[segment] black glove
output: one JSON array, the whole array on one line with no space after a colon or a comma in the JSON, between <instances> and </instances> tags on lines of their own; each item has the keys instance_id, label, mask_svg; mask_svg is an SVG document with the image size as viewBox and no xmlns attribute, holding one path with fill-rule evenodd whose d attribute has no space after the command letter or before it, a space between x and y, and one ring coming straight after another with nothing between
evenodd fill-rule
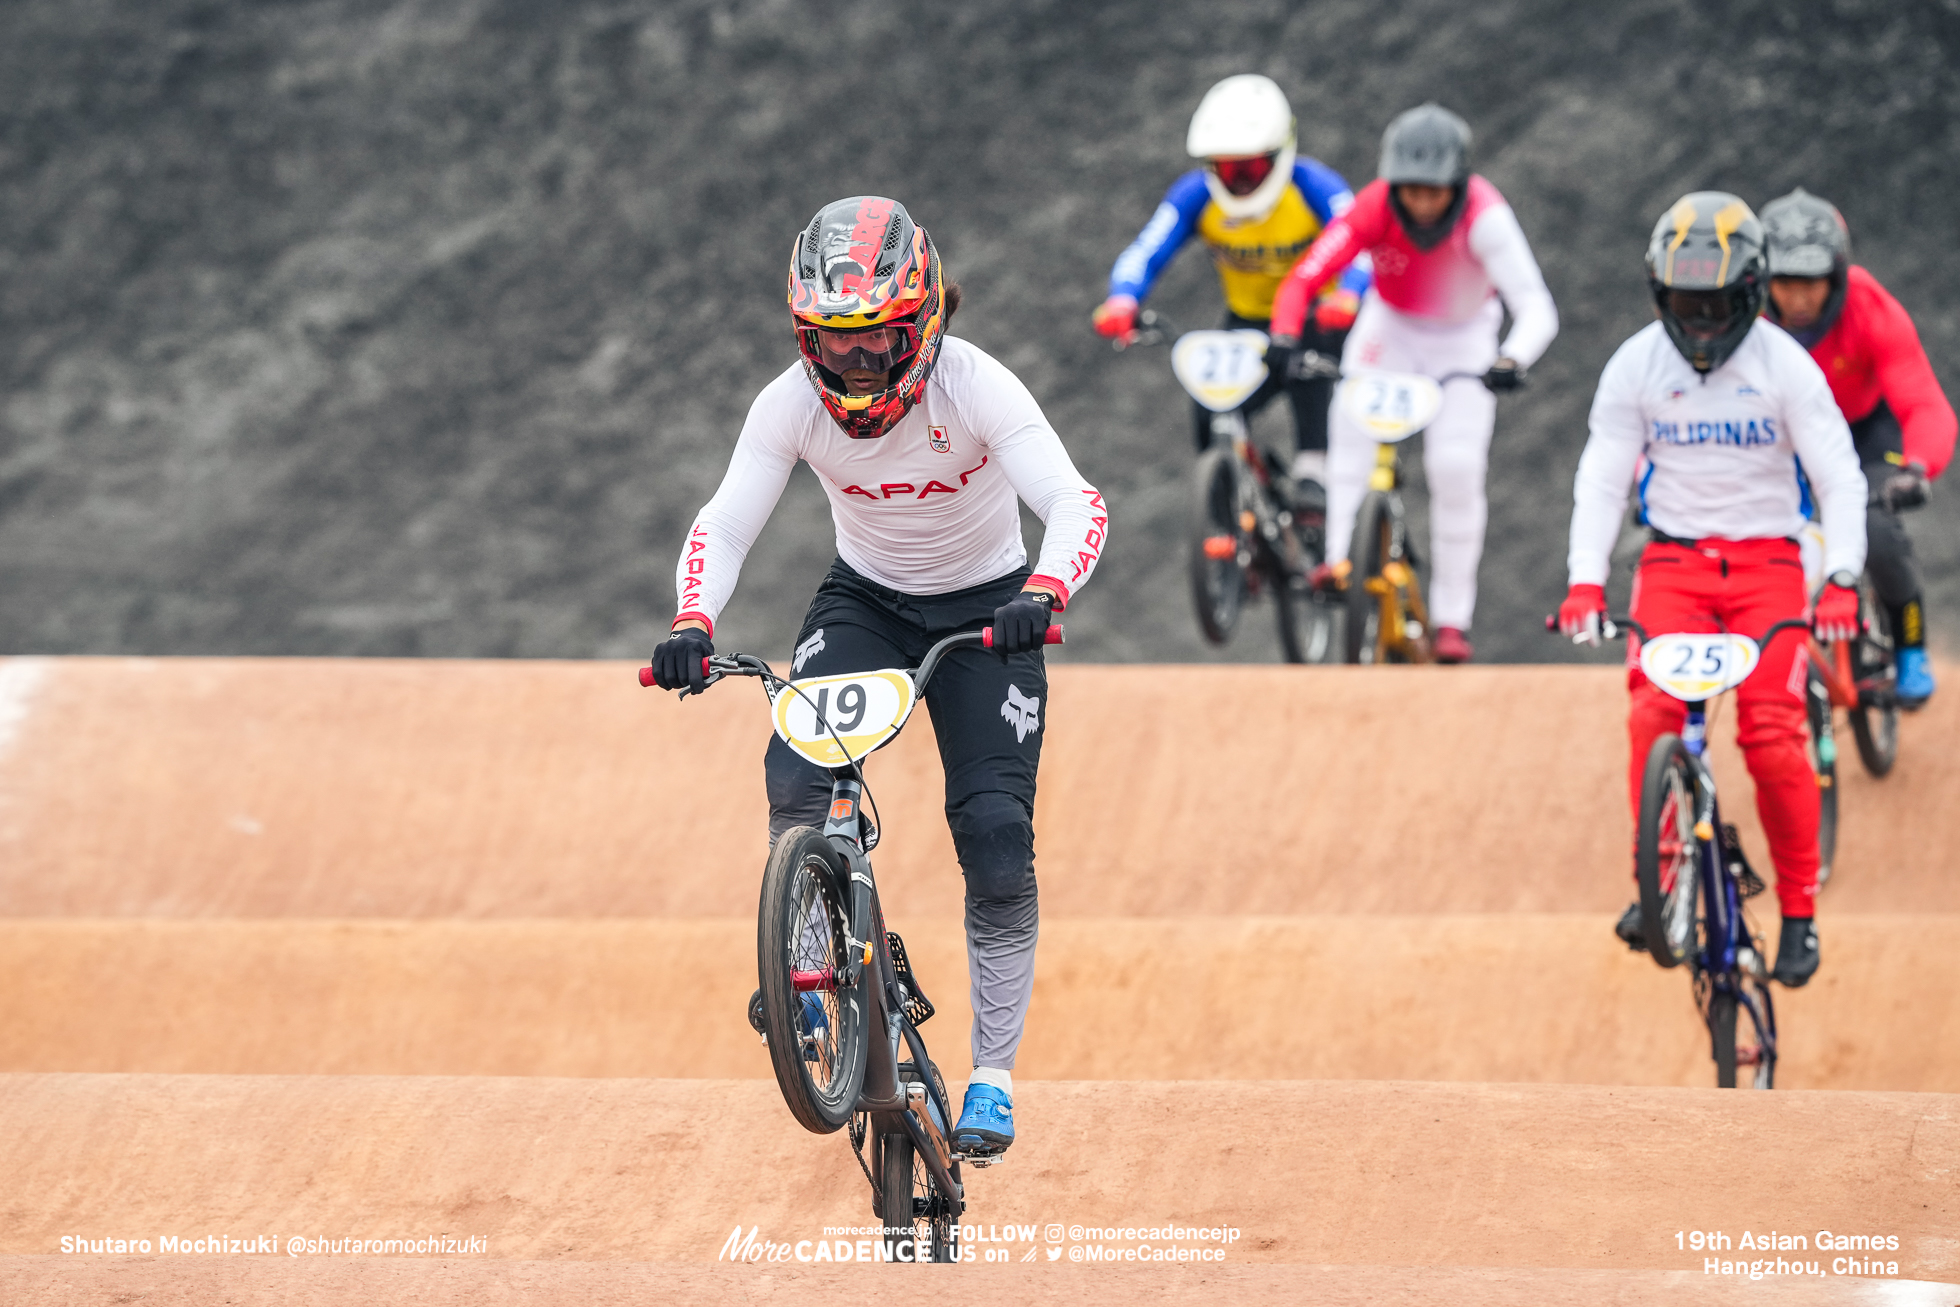
<instances>
[{"instance_id":1,"label":"black glove","mask_svg":"<svg viewBox=\"0 0 1960 1307\"><path fill-rule=\"evenodd\" d=\"M655 683L663 689L672 690L687 687L698 694L707 687L702 661L713 654L714 646L707 632L697 627L684 627L673 632L669 639L656 648L652 660Z\"/></svg>"},{"instance_id":2,"label":"black glove","mask_svg":"<svg viewBox=\"0 0 1960 1307\"><path fill-rule=\"evenodd\" d=\"M1881 488L1880 497L1885 507L1893 512L1924 506L1928 493L1928 479L1924 468L1915 462L1889 473Z\"/></svg>"},{"instance_id":3,"label":"black glove","mask_svg":"<svg viewBox=\"0 0 1960 1307\"><path fill-rule=\"evenodd\" d=\"M1492 393L1504 393L1518 390L1526 384L1526 368L1510 358L1500 357L1483 376L1483 383Z\"/></svg>"},{"instance_id":4,"label":"black glove","mask_svg":"<svg viewBox=\"0 0 1960 1307\"><path fill-rule=\"evenodd\" d=\"M1299 342L1290 338L1277 337L1270 339L1263 357L1270 376L1276 378L1282 383L1292 380L1302 350Z\"/></svg>"},{"instance_id":5,"label":"black glove","mask_svg":"<svg viewBox=\"0 0 1960 1307\"><path fill-rule=\"evenodd\" d=\"M1004 656L1042 648L1051 622L1051 614L1054 597L1044 592L1024 590L1008 603L996 609L993 621L992 649Z\"/></svg>"}]
</instances>

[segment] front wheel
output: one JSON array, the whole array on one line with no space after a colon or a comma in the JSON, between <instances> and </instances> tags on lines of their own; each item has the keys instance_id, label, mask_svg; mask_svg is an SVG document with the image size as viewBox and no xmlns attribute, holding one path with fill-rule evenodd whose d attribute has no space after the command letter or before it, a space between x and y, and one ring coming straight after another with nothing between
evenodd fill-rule
<instances>
[{"instance_id":1,"label":"front wheel","mask_svg":"<svg viewBox=\"0 0 1960 1307\"><path fill-rule=\"evenodd\" d=\"M1190 549L1189 570L1193 601L1201 631L1210 644L1227 644L1236 625L1246 592L1245 543L1240 516L1241 509L1236 454L1230 446L1223 445L1207 450L1198 460L1195 477L1196 501Z\"/></svg>"},{"instance_id":2,"label":"front wheel","mask_svg":"<svg viewBox=\"0 0 1960 1307\"><path fill-rule=\"evenodd\" d=\"M1385 662L1389 629L1384 619L1390 605L1395 602L1392 589L1382 579L1382 571L1391 558L1393 525L1386 494L1378 490L1367 493L1358 512L1349 555L1350 570L1347 582L1347 612L1344 633L1344 661L1350 664Z\"/></svg>"},{"instance_id":3,"label":"front wheel","mask_svg":"<svg viewBox=\"0 0 1960 1307\"><path fill-rule=\"evenodd\" d=\"M849 1121L862 1087L868 1049L862 975L849 987L840 979L847 960L848 908L844 889L849 873L842 856L819 830L795 826L780 836L765 868L759 903L758 958L763 1026L777 1083L794 1118L813 1133L832 1133Z\"/></svg>"},{"instance_id":4,"label":"front wheel","mask_svg":"<svg viewBox=\"0 0 1960 1307\"><path fill-rule=\"evenodd\" d=\"M1847 711L1861 762L1870 775L1880 779L1890 772L1897 758L1898 708L1896 694L1895 644L1884 607L1877 603L1868 580L1860 584L1861 616L1864 629L1852 644L1851 667L1859 702Z\"/></svg>"},{"instance_id":5,"label":"front wheel","mask_svg":"<svg viewBox=\"0 0 1960 1307\"><path fill-rule=\"evenodd\" d=\"M1698 941L1698 885L1700 861L1699 842L1695 833L1697 780L1691 757L1679 736L1665 733L1652 744L1643 776L1639 819L1636 832L1636 875L1649 954L1661 968L1674 968L1694 954Z\"/></svg>"}]
</instances>

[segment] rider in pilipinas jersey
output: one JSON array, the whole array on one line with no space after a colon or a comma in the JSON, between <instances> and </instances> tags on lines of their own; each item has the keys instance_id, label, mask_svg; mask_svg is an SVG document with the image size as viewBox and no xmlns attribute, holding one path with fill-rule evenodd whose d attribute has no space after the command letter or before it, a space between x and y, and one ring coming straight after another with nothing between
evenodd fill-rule
<instances>
[{"instance_id":1,"label":"rider in pilipinas jersey","mask_svg":"<svg viewBox=\"0 0 1960 1307\"><path fill-rule=\"evenodd\" d=\"M1950 461L1960 423L1940 387L1907 310L1861 265L1847 268L1846 298L1841 312L1829 331L1809 349L1811 356L1822 369L1839 408L1849 423L1859 423L1872 415L1882 402L1890 408L1902 428L1903 461L1921 463L1929 479L1937 478Z\"/></svg>"},{"instance_id":2,"label":"rider in pilipinas jersey","mask_svg":"<svg viewBox=\"0 0 1960 1307\"><path fill-rule=\"evenodd\" d=\"M1439 324L1454 325L1471 321L1494 294L1501 296L1515 320L1501 353L1526 367L1538 360L1557 333L1557 313L1516 217L1494 185L1475 173L1469 177L1465 211L1444 240L1429 250L1419 249L1409 238L1391 208L1389 183L1379 179L1365 186L1350 209L1327 227L1285 278L1272 305L1272 332L1277 337L1300 336L1311 300L1327 282L1366 253L1372 257L1374 293L1388 306L1404 314Z\"/></svg>"},{"instance_id":3,"label":"rider in pilipinas jersey","mask_svg":"<svg viewBox=\"0 0 1960 1307\"><path fill-rule=\"evenodd\" d=\"M677 568L680 616L712 624L731 595L745 555L766 522L799 458L813 466L831 503L840 558L865 579L908 595L943 594L990 582L1027 564L1016 497L1026 502L1047 527L1032 582L1053 587L1060 611L1094 570L1107 536L1107 513L1100 494L1082 478L1027 388L1001 364L965 340L947 337L923 398L889 433L873 441L847 438L816 400L801 364L793 365L757 395L721 486L696 517Z\"/></svg>"},{"instance_id":4,"label":"rider in pilipinas jersey","mask_svg":"<svg viewBox=\"0 0 1960 1307\"><path fill-rule=\"evenodd\" d=\"M1293 262L1316 236L1351 206L1354 196L1339 174L1313 158L1295 159L1292 182L1272 212L1259 219L1240 222L1227 218L1211 198L1202 168L1178 177L1137 239L1118 257L1110 276L1109 293L1143 300L1169 262L1195 232L1210 245L1228 308L1237 318L1261 322L1271 318L1275 293ZM1350 267L1340 286L1358 296L1367 288L1369 277L1365 267Z\"/></svg>"},{"instance_id":5,"label":"rider in pilipinas jersey","mask_svg":"<svg viewBox=\"0 0 1960 1307\"><path fill-rule=\"evenodd\" d=\"M1572 585L1605 585L1628 493L1644 455L1638 493L1655 538L1643 551L1630 608L1651 636L1684 630L1733 629L1758 638L1775 621L1801 616L1808 602L1795 535L1805 523L1804 480L1817 498L1827 540L1826 573L1859 572L1865 558L1865 484L1847 427L1820 370L1782 328L1758 319L1730 358L1704 376L1696 372L1655 321L1622 344L1602 373L1590 416L1590 433L1575 480L1568 566ZM1776 870L1778 900L1786 921L1813 916L1818 874L1818 796L1805 748L1803 643L1786 634L1762 649L1757 671L1737 688L1738 733ZM1629 644L1629 798L1637 814L1646 755L1659 735L1680 730L1686 707L1648 683Z\"/></svg>"}]
</instances>

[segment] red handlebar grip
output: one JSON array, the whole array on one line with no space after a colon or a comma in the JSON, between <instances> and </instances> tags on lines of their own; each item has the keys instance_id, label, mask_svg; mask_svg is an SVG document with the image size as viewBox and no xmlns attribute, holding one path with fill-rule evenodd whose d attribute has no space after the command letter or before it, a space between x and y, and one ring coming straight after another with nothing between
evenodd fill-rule
<instances>
[{"instance_id":1,"label":"red handlebar grip","mask_svg":"<svg viewBox=\"0 0 1960 1307\"><path fill-rule=\"evenodd\" d=\"M1559 622L1557 614L1553 614L1545 617L1544 622L1544 629L1549 632L1558 630Z\"/></svg>"},{"instance_id":2,"label":"red handlebar grip","mask_svg":"<svg viewBox=\"0 0 1960 1307\"><path fill-rule=\"evenodd\" d=\"M638 679L643 688L651 688L655 686L654 674L651 666L638 668Z\"/></svg>"},{"instance_id":3,"label":"red handlebar grip","mask_svg":"<svg viewBox=\"0 0 1960 1307\"><path fill-rule=\"evenodd\" d=\"M1063 628L1060 624L1051 624L1046 630L1044 637L1044 643L1048 645L1059 645L1064 643ZM993 649L993 628L990 626L982 629L982 643L984 648Z\"/></svg>"}]
</instances>

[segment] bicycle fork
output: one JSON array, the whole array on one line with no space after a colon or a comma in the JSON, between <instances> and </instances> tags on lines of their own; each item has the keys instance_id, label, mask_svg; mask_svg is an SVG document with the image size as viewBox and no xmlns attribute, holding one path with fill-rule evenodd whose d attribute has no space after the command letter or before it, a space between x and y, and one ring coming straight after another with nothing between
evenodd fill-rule
<instances>
[{"instance_id":1,"label":"bicycle fork","mask_svg":"<svg viewBox=\"0 0 1960 1307\"><path fill-rule=\"evenodd\" d=\"M924 1042L904 1015L867 853L876 843L876 833L861 813L862 783L843 772L834 774L832 802L823 832L849 867L849 917L845 982L854 985L862 978L867 1002L867 1028L883 1034L867 1059L863 1086L856 1110L898 1122L958 1215L964 1208L963 1189L952 1173L954 1154L948 1135L950 1112L930 1074L931 1065ZM899 1083L897 1066L902 1039L922 1080Z\"/></svg>"}]
</instances>

